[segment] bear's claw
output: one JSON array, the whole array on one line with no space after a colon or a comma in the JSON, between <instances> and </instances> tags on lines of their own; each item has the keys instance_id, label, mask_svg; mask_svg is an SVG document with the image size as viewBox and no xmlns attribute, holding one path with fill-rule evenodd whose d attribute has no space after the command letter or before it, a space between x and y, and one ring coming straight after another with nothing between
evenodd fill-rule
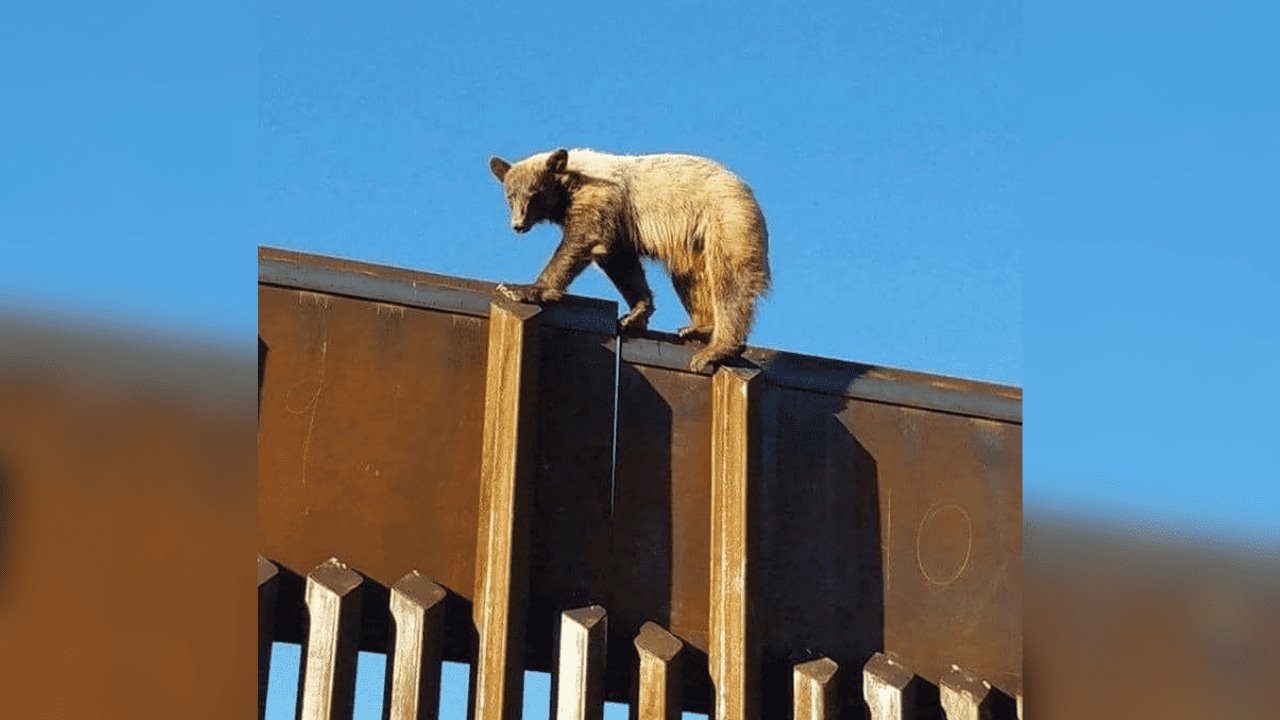
<instances>
[{"instance_id":1,"label":"bear's claw","mask_svg":"<svg viewBox=\"0 0 1280 720\"><path fill-rule=\"evenodd\" d=\"M627 334L640 332L647 329L648 319L647 317L629 315L620 318L618 322L618 331L622 334Z\"/></svg>"},{"instance_id":2,"label":"bear's claw","mask_svg":"<svg viewBox=\"0 0 1280 720\"><path fill-rule=\"evenodd\" d=\"M654 312L654 307L651 302L637 305L628 313L618 320L618 330L620 334L629 333L636 333L646 329L650 318Z\"/></svg>"}]
</instances>

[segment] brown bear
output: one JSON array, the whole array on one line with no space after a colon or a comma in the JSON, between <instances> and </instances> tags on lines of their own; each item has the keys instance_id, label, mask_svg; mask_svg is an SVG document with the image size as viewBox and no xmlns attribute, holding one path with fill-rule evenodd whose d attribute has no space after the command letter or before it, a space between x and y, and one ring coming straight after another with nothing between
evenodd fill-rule
<instances>
[{"instance_id":1,"label":"brown bear","mask_svg":"<svg viewBox=\"0 0 1280 720\"><path fill-rule=\"evenodd\" d=\"M523 233L542 220L562 226L562 240L536 281L529 285L499 285L499 292L520 302L552 302L561 298L567 286L594 261L617 287L630 309L619 321L620 333L643 330L654 310L653 297L641 265L641 258L656 258L665 264L692 323L679 331L680 337L705 339L708 345L694 355L689 367L696 371L742 352L753 320L756 300L770 290L766 221L750 187L723 166L706 158L680 154L616 155L586 149L560 150L535 154L514 164L497 157L489 158L490 169L503 185L514 231Z\"/></svg>"}]
</instances>

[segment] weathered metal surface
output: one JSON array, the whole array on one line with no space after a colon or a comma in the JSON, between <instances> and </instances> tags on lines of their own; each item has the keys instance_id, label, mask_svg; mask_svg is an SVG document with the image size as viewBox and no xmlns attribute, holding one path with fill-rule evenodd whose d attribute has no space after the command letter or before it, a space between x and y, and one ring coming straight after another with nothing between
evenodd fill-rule
<instances>
[{"instance_id":1,"label":"weathered metal surface","mask_svg":"<svg viewBox=\"0 0 1280 720\"><path fill-rule=\"evenodd\" d=\"M309 619L298 704L300 720L332 720L351 717L353 710L357 647L360 621L362 577L336 559L330 559L307 575L305 598Z\"/></svg>"},{"instance_id":2,"label":"weathered metal surface","mask_svg":"<svg viewBox=\"0 0 1280 720\"><path fill-rule=\"evenodd\" d=\"M635 699L633 715L638 720L680 720L682 704L681 655L684 644L673 635L652 622L646 622L641 628L634 641L638 659L638 669L635 685Z\"/></svg>"},{"instance_id":3,"label":"weathered metal surface","mask_svg":"<svg viewBox=\"0 0 1280 720\"><path fill-rule=\"evenodd\" d=\"M761 383L758 371L724 367L713 376L712 391L710 587L711 599L708 630L709 640L708 657L714 689L714 709L716 720L753 720L760 715L759 650L755 613L758 563L757 529L759 524L759 463L757 418Z\"/></svg>"},{"instance_id":4,"label":"weathered metal surface","mask_svg":"<svg viewBox=\"0 0 1280 720\"><path fill-rule=\"evenodd\" d=\"M838 688L836 681L838 665L828 658L821 658L796 665L793 672L793 720L835 720L839 717Z\"/></svg>"},{"instance_id":5,"label":"weathered metal surface","mask_svg":"<svg viewBox=\"0 0 1280 720\"><path fill-rule=\"evenodd\" d=\"M553 638L562 609L606 603L612 565L611 503L613 452L613 423L616 359L612 348L600 336L545 327L539 377L541 392L538 414L533 503L535 510L531 519L530 591L528 617L529 638L527 661L530 667L549 672L553 663Z\"/></svg>"},{"instance_id":6,"label":"weathered metal surface","mask_svg":"<svg viewBox=\"0 0 1280 720\"><path fill-rule=\"evenodd\" d=\"M1013 691L1021 687L1020 499L1021 427L1013 424L770 386L763 396L764 473L761 506L762 614L772 621L763 625L766 668L772 677L797 648L807 648L855 668L877 651L893 651L921 675L935 682L952 662L962 662ZM850 692L842 700L849 712L861 693Z\"/></svg>"},{"instance_id":7,"label":"weathered metal surface","mask_svg":"<svg viewBox=\"0 0 1280 720\"><path fill-rule=\"evenodd\" d=\"M604 608L594 605L589 607L566 611L562 615L559 636L559 650L556 672L552 688L552 702L555 720L602 720L604 707L603 684L608 621Z\"/></svg>"},{"instance_id":8,"label":"weathered metal surface","mask_svg":"<svg viewBox=\"0 0 1280 720\"><path fill-rule=\"evenodd\" d=\"M446 659L468 660L474 643L470 619L474 581L489 318L362 298L345 285L334 292L273 284L287 279L273 275L259 283L259 334L262 345L258 470L260 551L299 573L337 553L385 588L415 567L451 592L446 604ZM562 327L613 326L616 304L571 298L552 318L564 320L566 312L590 316L575 322L545 323L539 334L544 350L537 372L544 391L539 407L533 493L539 509L530 519L533 542L528 619L531 667L548 671L552 656L551 639L560 609L603 601L610 569L609 518L615 361L611 336ZM489 308L491 284L348 261L263 249L259 260L328 268L345 282L380 277L417 286L422 293L434 285L470 295L466 305ZM388 633L386 611L366 613L362 648L383 651ZM299 641L302 627L282 617L281 639Z\"/></svg>"},{"instance_id":9,"label":"weathered metal surface","mask_svg":"<svg viewBox=\"0 0 1280 720\"><path fill-rule=\"evenodd\" d=\"M388 651L389 662L384 693L388 720L435 720L439 709L443 639L444 602L447 594L443 588L414 570L401 578L390 590L390 613L394 627Z\"/></svg>"},{"instance_id":10,"label":"weathered metal surface","mask_svg":"<svg viewBox=\"0 0 1280 720\"><path fill-rule=\"evenodd\" d=\"M522 702L525 632L529 566L529 521L533 511L532 469L536 436L539 348L539 308L499 300L492 302L490 320L476 556L477 575L474 596L473 615L478 637L475 666L475 720L513 720L519 717Z\"/></svg>"},{"instance_id":11,"label":"weathered metal surface","mask_svg":"<svg viewBox=\"0 0 1280 720\"><path fill-rule=\"evenodd\" d=\"M917 706L919 682L914 673L891 656L876 652L863 668L863 697L869 711L869 720L914 720L919 715Z\"/></svg>"},{"instance_id":12,"label":"weathered metal surface","mask_svg":"<svg viewBox=\"0 0 1280 720\"><path fill-rule=\"evenodd\" d=\"M791 667L822 654L845 666L861 667L875 651L892 651L934 684L954 661L966 665L1011 695L1021 690L1021 425L981 416L982 407L950 405L943 411L807 389L777 368L806 368L809 359L776 353L762 373L758 575L764 669L762 683L767 717L790 712ZM672 631L703 653L710 647L699 620L709 615L708 567L681 574L709 543L710 392L708 378L686 372L675 340L654 335L643 341L624 341L620 368L618 462L615 514L618 566L611 612L624 625L639 616L669 622ZM810 387L858 391L867 366L812 359L824 372ZM854 674L841 698L844 713L859 711L861 678ZM936 384L981 395L991 385L936 379ZM884 382L912 384L927 376L885 370ZM1000 387L997 394L1016 399L1018 391Z\"/></svg>"},{"instance_id":13,"label":"weathered metal surface","mask_svg":"<svg viewBox=\"0 0 1280 720\"><path fill-rule=\"evenodd\" d=\"M618 457L615 481L613 522L615 567L609 602L612 634L609 669L612 681L625 687L635 675L632 654L621 652L628 640L635 637L644 623L652 620L688 644L681 660L685 709L707 712L711 695L707 667L710 561L711 378L676 369L621 363L618 375Z\"/></svg>"},{"instance_id":14,"label":"weathered metal surface","mask_svg":"<svg viewBox=\"0 0 1280 720\"><path fill-rule=\"evenodd\" d=\"M473 586L488 322L482 320L264 285L259 289L259 333L269 348L260 409L258 514L262 553L299 572L336 553L387 587L415 567L444 586L469 598ZM372 633L380 645L386 633Z\"/></svg>"},{"instance_id":15,"label":"weathered metal surface","mask_svg":"<svg viewBox=\"0 0 1280 720\"><path fill-rule=\"evenodd\" d=\"M275 564L259 555L257 559L258 659L258 715L260 719L264 716L270 665L273 632L276 609L276 599L279 582L279 571Z\"/></svg>"},{"instance_id":16,"label":"weathered metal surface","mask_svg":"<svg viewBox=\"0 0 1280 720\"><path fill-rule=\"evenodd\" d=\"M932 684L955 661L1012 695L1021 693L1020 390L752 348L740 365L759 365L756 539L754 559L764 717L792 712L794 665L825 655L844 667L860 667L877 651L892 651ZM293 254L289 261L340 270L324 291L262 283L260 294L261 336L267 348L261 399L260 462L263 552L294 568L338 552L384 585L417 566L450 590L447 655L466 658L479 510L480 439L488 324L471 306L489 300L489 284ZM617 390L617 464L611 496L614 363L612 336L556 326L545 310L531 528L526 660L528 668L550 670L557 610L602 602L610 612L606 690L610 700L627 700L640 667L630 645L646 621L662 625L687 645L681 660L685 710L710 709L712 381L686 369L690 347L659 333L622 341ZM418 295L361 299L356 277L381 276L419 287ZM861 674L845 673L839 678L842 713L861 705ZM421 300L422 287L434 284L474 295L461 304ZM589 303L569 310L600 316L564 326L603 329L615 313ZM304 283L306 275L271 276L271 281Z\"/></svg>"}]
</instances>

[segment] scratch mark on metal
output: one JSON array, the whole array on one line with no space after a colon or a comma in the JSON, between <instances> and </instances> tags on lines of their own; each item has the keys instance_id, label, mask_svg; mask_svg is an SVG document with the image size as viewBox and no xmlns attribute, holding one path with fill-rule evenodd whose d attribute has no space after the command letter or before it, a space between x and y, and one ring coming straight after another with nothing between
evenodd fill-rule
<instances>
[{"instance_id":1,"label":"scratch mark on metal","mask_svg":"<svg viewBox=\"0 0 1280 720\"><path fill-rule=\"evenodd\" d=\"M886 531L885 544L882 561L884 576L884 588L885 596L888 597L891 586L891 570L892 566L891 543L893 522L892 517L891 489L885 488L886 500L886 512L885 525Z\"/></svg>"},{"instance_id":2,"label":"scratch mark on metal","mask_svg":"<svg viewBox=\"0 0 1280 720\"><path fill-rule=\"evenodd\" d=\"M916 563L921 573L927 581L933 584L943 586L951 584L963 574L971 557L973 541L972 521L967 511L959 505L935 503L925 515L917 529L916 538ZM965 522L966 528L967 542L963 559L956 570L949 576L941 579L933 577L924 566L921 556L921 544L925 529L929 522L946 510L957 511Z\"/></svg>"},{"instance_id":3,"label":"scratch mark on metal","mask_svg":"<svg viewBox=\"0 0 1280 720\"><path fill-rule=\"evenodd\" d=\"M308 424L302 448L300 463L300 483L305 489L306 483L307 463L316 420L316 415L320 398L325 385L327 350L327 322L322 318L322 324L319 357L319 372L315 391L301 412L291 411L300 415L302 411L308 413ZM304 503L303 512L304 516L309 515L309 504Z\"/></svg>"}]
</instances>

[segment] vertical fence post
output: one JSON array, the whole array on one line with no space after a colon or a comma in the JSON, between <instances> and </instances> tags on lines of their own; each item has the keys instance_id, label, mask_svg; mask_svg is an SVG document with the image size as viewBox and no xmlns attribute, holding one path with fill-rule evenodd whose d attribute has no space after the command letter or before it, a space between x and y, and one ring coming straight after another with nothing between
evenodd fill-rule
<instances>
[{"instance_id":1,"label":"vertical fence post","mask_svg":"<svg viewBox=\"0 0 1280 720\"><path fill-rule=\"evenodd\" d=\"M639 661L636 695L636 720L680 720L682 713L682 678L679 655L683 649L683 642L653 622L645 622L634 641Z\"/></svg>"},{"instance_id":2,"label":"vertical fence post","mask_svg":"<svg viewBox=\"0 0 1280 720\"><path fill-rule=\"evenodd\" d=\"M360 623L360 575L335 559L329 559L307 575L305 597L309 617L299 709L300 720L332 720L351 717L353 712L355 675Z\"/></svg>"},{"instance_id":3,"label":"vertical fence post","mask_svg":"<svg viewBox=\"0 0 1280 720\"><path fill-rule=\"evenodd\" d=\"M758 436L756 420L760 370L722 367L713 378L711 467L711 574L710 583L709 662L713 685L716 720L756 720L759 716L759 646L752 620L751 605L754 600L755 521L758 492Z\"/></svg>"},{"instance_id":4,"label":"vertical fence post","mask_svg":"<svg viewBox=\"0 0 1280 720\"><path fill-rule=\"evenodd\" d=\"M257 560L258 586L258 715L260 719L264 717L273 637L277 590L279 582L279 572L277 566L259 554Z\"/></svg>"},{"instance_id":5,"label":"vertical fence post","mask_svg":"<svg viewBox=\"0 0 1280 720\"><path fill-rule=\"evenodd\" d=\"M796 665L793 670L793 720L834 720L838 717L837 686L835 679L839 666L831 659L824 657Z\"/></svg>"},{"instance_id":6,"label":"vertical fence post","mask_svg":"<svg viewBox=\"0 0 1280 720\"><path fill-rule=\"evenodd\" d=\"M944 674L939 683L939 690L941 705L947 720L990 720L992 716L992 698L990 685L958 667L954 665Z\"/></svg>"},{"instance_id":7,"label":"vertical fence post","mask_svg":"<svg viewBox=\"0 0 1280 720\"><path fill-rule=\"evenodd\" d=\"M556 720L601 720L603 716L603 679L607 632L607 616L605 610L597 604L589 607L563 612L561 618L557 667L552 701Z\"/></svg>"},{"instance_id":8,"label":"vertical fence post","mask_svg":"<svg viewBox=\"0 0 1280 720\"><path fill-rule=\"evenodd\" d=\"M415 570L404 576L391 587L389 604L393 627L391 635L390 664L386 676L385 693L388 720L436 720L439 706L443 641L442 630L445 590Z\"/></svg>"},{"instance_id":9,"label":"vertical fence post","mask_svg":"<svg viewBox=\"0 0 1280 720\"><path fill-rule=\"evenodd\" d=\"M478 642L475 667L474 720L518 720L522 706L524 637L528 576L532 457L535 450L540 308L496 299L490 307L487 371L481 465L481 483L476 562L477 571L473 610Z\"/></svg>"},{"instance_id":10,"label":"vertical fence post","mask_svg":"<svg viewBox=\"0 0 1280 720\"><path fill-rule=\"evenodd\" d=\"M917 704L915 675L895 658L882 653L875 653L863 668L863 696L870 712L870 720L915 720Z\"/></svg>"}]
</instances>

